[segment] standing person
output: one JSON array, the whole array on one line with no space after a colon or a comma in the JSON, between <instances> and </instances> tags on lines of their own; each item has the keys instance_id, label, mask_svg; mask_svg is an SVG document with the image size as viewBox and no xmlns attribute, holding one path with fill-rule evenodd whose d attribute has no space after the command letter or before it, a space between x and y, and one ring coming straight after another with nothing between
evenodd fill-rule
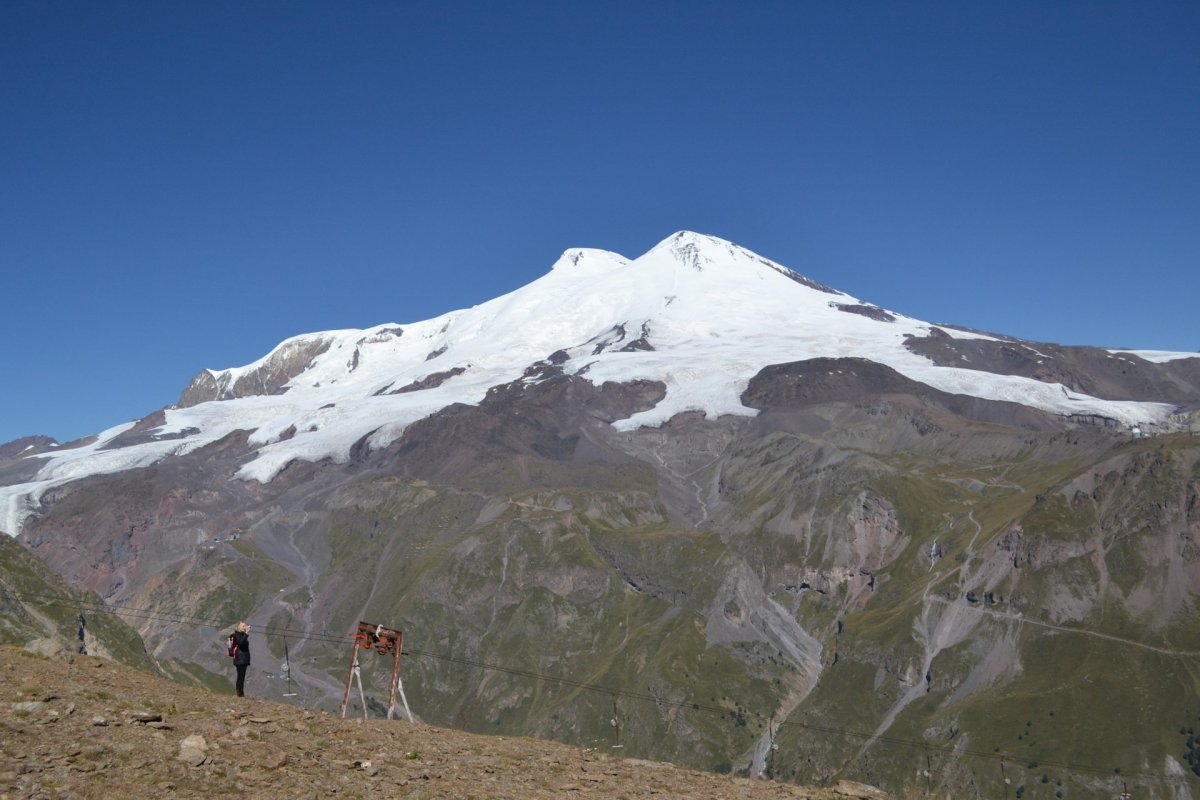
<instances>
[{"instance_id":1,"label":"standing person","mask_svg":"<svg viewBox=\"0 0 1200 800\"><path fill-rule=\"evenodd\" d=\"M238 697L244 697L244 684L246 671L251 662L248 631L249 627L244 620L237 624L235 631L230 638L233 649L233 662L236 669L236 693Z\"/></svg>"}]
</instances>

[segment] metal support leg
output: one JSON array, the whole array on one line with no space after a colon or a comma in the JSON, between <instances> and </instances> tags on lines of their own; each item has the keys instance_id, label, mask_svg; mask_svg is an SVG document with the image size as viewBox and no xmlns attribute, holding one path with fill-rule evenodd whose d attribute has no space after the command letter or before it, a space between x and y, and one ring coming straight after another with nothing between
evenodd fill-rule
<instances>
[{"instance_id":1,"label":"metal support leg","mask_svg":"<svg viewBox=\"0 0 1200 800\"><path fill-rule=\"evenodd\" d=\"M358 669L358 654L359 644L356 639L353 647L351 664L346 683L341 710L341 716L345 718L348 701L352 680Z\"/></svg>"}]
</instances>

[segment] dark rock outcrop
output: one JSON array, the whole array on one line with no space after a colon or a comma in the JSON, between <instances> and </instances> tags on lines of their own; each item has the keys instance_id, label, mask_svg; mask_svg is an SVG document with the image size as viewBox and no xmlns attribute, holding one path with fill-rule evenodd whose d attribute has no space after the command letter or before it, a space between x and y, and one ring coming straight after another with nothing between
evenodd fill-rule
<instances>
[{"instance_id":1,"label":"dark rock outcrop","mask_svg":"<svg viewBox=\"0 0 1200 800\"><path fill-rule=\"evenodd\" d=\"M178 403L179 407L189 407L204 402L241 397L278 394L286 390L286 384L306 369L314 358L328 350L332 340L321 336L310 336L288 340L275 349L259 366L234 379L229 372L216 372L205 370L196 375L182 393Z\"/></svg>"},{"instance_id":2,"label":"dark rock outcrop","mask_svg":"<svg viewBox=\"0 0 1200 800\"><path fill-rule=\"evenodd\" d=\"M1134 354L1091 347L1076 347L1013 340L957 339L932 334L928 337L908 337L906 347L940 365L1030 378L1048 383L1058 383L1073 391L1104 399L1177 403L1187 409L1200 408L1200 356L1157 363L1148 362Z\"/></svg>"}]
</instances>

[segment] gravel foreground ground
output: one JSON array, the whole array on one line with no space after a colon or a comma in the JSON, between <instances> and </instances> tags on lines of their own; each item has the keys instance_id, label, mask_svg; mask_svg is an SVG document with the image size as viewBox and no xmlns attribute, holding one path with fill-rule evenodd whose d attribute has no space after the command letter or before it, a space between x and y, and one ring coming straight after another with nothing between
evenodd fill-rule
<instances>
[{"instance_id":1,"label":"gravel foreground ground","mask_svg":"<svg viewBox=\"0 0 1200 800\"><path fill-rule=\"evenodd\" d=\"M802 798L809 800L883 799L889 796L870 787L845 782L828 788L809 788L688 770L668 764L621 758L548 741L472 734L399 721L348 719L273 702L214 694L203 689L181 685L100 658L76 655L49 660L13 647L0 647L0 798L143 798L236 796L270 798L378 797L495 800L547 798L707 798L731 800Z\"/></svg>"}]
</instances>

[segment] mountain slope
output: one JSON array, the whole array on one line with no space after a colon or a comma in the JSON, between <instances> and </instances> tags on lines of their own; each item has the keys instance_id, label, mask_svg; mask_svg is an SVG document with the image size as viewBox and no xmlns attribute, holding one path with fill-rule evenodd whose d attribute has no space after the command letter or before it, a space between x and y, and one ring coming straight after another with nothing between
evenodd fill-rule
<instances>
[{"instance_id":1,"label":"mountain slope","mask_svg":"<svg viewBox=\"0 0 1200 800\"><path fill-rule=\"evenodd\" d=\"M17 796L126 797L135 786L138 796L204 798L231 793L278 797L317 797L329 794L438 797L547 798L591 790L610 797L647 798L667 792L675 798L794 798L798 800L882 800L884 793L849 783L825 789L780 785L684 770L666 764L632 760L525 738L480 737L444 729L337 718L260 700L241 700L172 684L137 670L115 669L110 661L80 656L68 662L35 659L11 648L0 647L0 701L13 710L0 721L0 792Z\"/></svg>"},{"instance_id":2,"label":"mountain slope","mask_svg":"<svg viewBox=\"0 0 1200 800\"><path fill-rule=\"evenodd\" d=\"M12 537L0 537L0 644L19 645L34 652L61 657L65 653L77 652L80 648L137 668L150 669L154 664L138 634L114 614L105 610L102 602L94 595L68 586L62 579Z\"/></svg>"}]
</instances>

